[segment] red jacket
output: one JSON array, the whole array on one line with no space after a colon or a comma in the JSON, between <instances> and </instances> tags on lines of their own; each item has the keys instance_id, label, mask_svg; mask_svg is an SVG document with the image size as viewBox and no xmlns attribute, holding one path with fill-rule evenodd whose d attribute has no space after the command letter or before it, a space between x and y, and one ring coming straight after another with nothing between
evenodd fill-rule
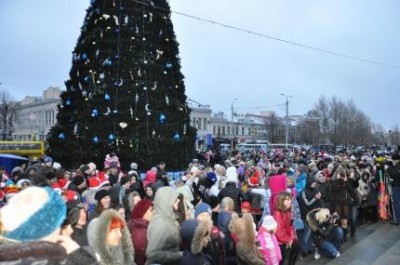
<instances>
[{"instance_id":1,"label":"red jacket","mask_svg":"<svg viewBox=\"0 0 400 265\"><path fill-rule=\"evenodd\" d=\"M147 259L145 254L148 242L147 237L147 230L149 223L147 220L138 218L136 219L132 219L130 223L129 224L129 230L130 230L135 251L135 255L134 260L137 265L143 265L145 264Z\"/></svg>"},{"instance_id":2,"label":"red jacket","mask_svg":"<svg viewBox=\"0 0 400 265\"><path fill-rule=\"evenodd\" d=\"M290 210L288 211L284 211L276 210L273 214L273 216L276 221L278 225L276 233L276 236L279 244L288 244L292 239L292 241L296 240L296 234L294 228L292 224L292 214Z\"/></svg>"}]
</instances>

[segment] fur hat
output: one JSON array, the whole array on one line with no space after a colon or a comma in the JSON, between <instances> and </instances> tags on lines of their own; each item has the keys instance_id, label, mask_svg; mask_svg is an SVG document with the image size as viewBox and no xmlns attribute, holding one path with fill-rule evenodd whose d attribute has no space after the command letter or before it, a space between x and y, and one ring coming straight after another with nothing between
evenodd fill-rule
<instances>
[{"instance_id":1,"label":"fur hat","mask_svg":"<svg viewBox=\"0 0 400 265\"><path fill-rule=\"evenodd\" d=\"M211 209L210 205L209 205L205 203L201 203L195 207L195 211L194 214L196 219L201 213L206 212L210 214L211 216Z\"/></svg>"},{"instance_id":2,"label":"fur hat","mask_svg":"<svg viewBox=\"0 0 400 265\"><path fill-rule=\"evenodd\" d=\"M265 229L269 231L273 230L277 228L277 223L273 217L274 216L268 215L266 215L263 220L262 225Z\"/></svg>"},{"instance_id":3,"label":"fur hat","mask_svg":"<svg viewBox=\"0 0 400 265\"><path fill-rule=\"evenodd\" d=\"M132 219L141 219L150 207L154 207L152 201L147 199L143 199L137 203L134 208L132 212Z\"/></svg>"},{"instance_id":4,"label":"fur hat","mask_svg":"<svg viewBox=\"0 0 400 265\"><path fill-rule=\"evenodd\" d=\"M54 191L48 187L43 188L37 187L29 187L16 195L0 210L4 231L4 237L21 241L30 241L39 240L50 235L60 227L66 216L66 205L62 198Z\"/></svg>"}]
</instances>

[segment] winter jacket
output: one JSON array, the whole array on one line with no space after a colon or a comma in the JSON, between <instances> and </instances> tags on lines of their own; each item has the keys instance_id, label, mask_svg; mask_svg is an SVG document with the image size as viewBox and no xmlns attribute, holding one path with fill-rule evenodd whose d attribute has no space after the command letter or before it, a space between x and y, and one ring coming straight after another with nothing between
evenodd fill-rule
<instances>
[{"instance_id":1,"label":"winter jacket","mask_svg":"<svg viewBox=\"0 0 400 265\"><path fill-rule=\"evenodd\" d=\"M311 176L307 178L306 186L305 189L301 191L298 197L299 207L300 205L301 219L305 221L307 213L314 209L322 207L321 206L321 201L315 197L317 193L318 195L319 189L317 188L312 188L311 185L312 183L316 182L316 181L313 176Z\"/></svg>"},{"instance_id":2,"label":"winter jacket","mask_svg":"<svg viewBox=\"0 0 400 265\"><path fill-rule=\"evenodd\" d=\"M311 236L314 243L317 247L320 247L323 242L331 237L335 226L336 225L332 222L328 221L321 223L319 223L316 217L316 213L321 209L319 208L315 209L308 213L306 219L311 231Z\"/></svg>"},{"instance_id":3,"label":"winter jacket","mask_svg":"<svg viewBox=\"0 0 400 265\"><path fill-rule=\"evenodd\" d=\"M232 250L233 246L233 243L230 235L229 226L229 222L230 224L232 214L224 210L223 210L219 213L218 218L217 225L220 230L224 235L224 243L225 249L226 251L231 250Z\"/></svg>"},{"instance_id":4,"label":"winter jacket","mask_svg":"<svg viewBox=\"0 0 400 265\"><path fill-rule=\"evenodd\" d=\"M203 248L203 241L208 234L212 226L212 222L200 221L195 220L191 219L189 222L190 224L189 226L185 225L189 223L182 224L181 231L183 242L184 247L185 247L184 251L183 256L180 263L182 265L214 265L216 264L211 257ZM188 239L191 238L191 240Z\"/></svg>"},{"instance_id":5,"label":"winter jacket","mask_svg":"<svg viewBox=\"0 0 400 265\"><path fill-rule=\"evenodd\" d=\"M391 165L387 170L388 173L390 177L392 186L400 186L400 163L396 164L398 165Z\"/></svg>"},{"instance_id":6,"label":"winter jacket","mask_svg":"<svg viewBox=\"0 0 400 265\"><path fill-rule=\"evenodd\" d=\"M149 223L147 220L140 218L136 218L131 220L128 226L132 237L132 241L134 246L135 252L135 259L134 259L137 265L143 265L145 264L147 259L146 256L146 250L148 242L147 237L147 232Z\"/></svg>"},{"instance_id":7,"label":"winter jacket","mask_svg":"<svg viewBox=\"0 0 400 265\"><path fill-rule=\"evenodd\" d=\"M296 236L293 225L292 224L292 214L290 210L286 211L282 211L276 210L273 214L273 216L278 225L276 233L276 236L278 240L279 244L288 244L292 241L296 240Z\"/></svg>"},{"instance_id":8,"label":"winter jacket","mask_svg":"<svg viewBox=\"0 0 400 265\"><path fill-rule=\"evenodd\" d=\"M224 243L224 239L221 235L221 232L222 233L218 227L214 226L213 227L210 234L210 236L211 240L207 246L207 253L210 255L217 265L225 265L226 263L226 255Z\"/></svg>"},{"instance_id":9,"label":"winter jacket","mask_svg":"<svg viewBox=\"0 0 400 265\"><path fill-rule=\"evenodd\" d=\"M244 199L244 195L240 188L237 187L235 183L236 182L227 182L225 188L221 189L221 190L218 195L219 200L222 201L223 198L228 197L232 198L234 202L234 208L235 212L240 213L241 211L241 204Z\"/></svg>"},{"instance_id":10,"label":"winter jacket","mask_svg":"<svg viewBox=\"0 0 400 265\"><path fill-rule=\"evenodd\" d=\"M130 265L134 264L134 250L129 230L126 224L122 229L121 227L122 239L120 244L117 248L109 247L106 243L106 241L111 221L114 218L118 218L125 224L125 220L113 209L109 209L103 211L100 216L92 220L89 224L87 234L88 232L88 240L89 244L93 249L96 254L96 256L100 257L100 265Z\"/></svg>"},{"instance_id":11,"label":"winter jacket","mask_svg":"<svg viewBox=\"0 0 400 265\"><path fill-rule=\"evenodd\" d=\"M270 233L262 227L261 226L257 236L257 241L259 242L260 246L260 250L263 255L265 262L266 265L279 265L280 262L282 258L281 253L277 239L275 235Z\"/></svg>"},{"instance_id":12,"label":"winter jacket","mask_svg":"<svg viewBox=\"0 0 400 265\"><path fill-rule=\"evenodd\" d=\"M147 234L148 244L146 251L147 260L146 264L161 264L165 265L168 264L175 265L180 263L182 256L179 250L180 240L179 226L176 215L173 210L174 203L178 197L178 193L170 187L161 187L157 192L154 201L154 213L149 225Z\"/></svg>"}]
</instances>

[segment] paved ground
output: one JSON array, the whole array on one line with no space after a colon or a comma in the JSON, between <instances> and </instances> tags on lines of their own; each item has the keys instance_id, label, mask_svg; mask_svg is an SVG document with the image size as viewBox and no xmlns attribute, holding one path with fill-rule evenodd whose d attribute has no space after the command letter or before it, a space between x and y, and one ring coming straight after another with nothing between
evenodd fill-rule
<instances>
[{"instance_id":1,"label":"paved ground","mask_svg":"<svg viewBox=\"0 0 400 265\"><path fill-rule=\"evenodd\" d=\"M355 238L350 238L347 242L342 245L341 256L335 259L329 259L325 257L321 257L318 261L314 259L314 255L310 255L297 262L296 265L320 265L324 264L331 265L400 265L400 226L394 226L388 223L380 222L370 224L365 224L359 227L358 227Z\"/></svg>"}]
</instances>

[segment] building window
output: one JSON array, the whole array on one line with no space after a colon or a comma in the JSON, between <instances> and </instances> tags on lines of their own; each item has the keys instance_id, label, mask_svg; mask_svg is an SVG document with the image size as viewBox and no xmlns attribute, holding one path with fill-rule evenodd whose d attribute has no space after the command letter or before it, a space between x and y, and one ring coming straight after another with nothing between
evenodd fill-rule
<instances>
[{"instance_id":1,"label":"building window","mask_svg":"<svg viewBox=\"0 0 400 265\"><path fill-rule=\"evenodd\" d=\"M223 126L222 129L222 135L225 135L225 126Z\"/></svg>"},{"instance_id":2,"label":"building window","mask_svg":"<svg viewBox=\"0 0 400 265\"><path fill-rule=\"evenodd\" d=\"M229 125L227 128L227 135L230 135L231 133L231 128Z\"/></svg>"},{"instance_id":3,"label":"building window","mask_svg":"<svg viewBox=\"0 0 400 265\"><path fill-rule=\"evenodd\" d=\"M244 127L240 128L242 129L241 135L243 136L245 133L245 128Z\"/></svg>"},{"instance_id":4,"label":"building window","mask_svg":"<svg viewBox=\"0 0 400 265\"><path fill-rule=\"evenodd\" d=\"M213 133L215 136L216 132L216 126L213 126Z\"/></svg>"},{"instance_id":5,"label":"building window","mask_svg":"<svg viewBox=\"0 0 400 265\"><path fill-rule=\"evenodd\" d=\"M220 135L221 133L221 128L219 125L217 128L217 135Z\"/></svg>"},{"instance_id":6,"label":"building window","mask_svg":"<svg viewBox=\"0 0 400 265\"><path fill-rule=\"evenodd\" d=\"M208 123L206 118L203 118L203 128L204 130L208 130Z\"/></svg>"}]
</instances>

